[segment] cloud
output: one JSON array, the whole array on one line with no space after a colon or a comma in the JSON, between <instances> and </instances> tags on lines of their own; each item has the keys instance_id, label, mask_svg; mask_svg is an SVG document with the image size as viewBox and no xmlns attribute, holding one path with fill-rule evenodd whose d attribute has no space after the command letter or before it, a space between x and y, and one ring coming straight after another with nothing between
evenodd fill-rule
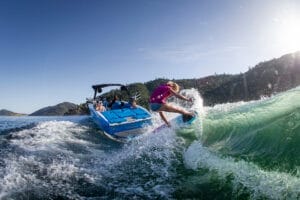
<instances>
[{"instance_id":1,"label":"cloud","mask_svg":"<svg viewBox=\"0 0 300 200\"><path fill-rule=\"evenodd\" d=\"M212 48L207 48L203 46L199 45L184 45L180 46L174 47L169 47L147 48L139 48L138 51L140 53L144 56L145 59L157 60L161 60L171 62L182 63L193 62L198 61L206 57L216 56L228 53L232 53L236 51L238 51L245 48L244 46L236 45L229 45L220 47Z\"/></svg>"}]
</instances>

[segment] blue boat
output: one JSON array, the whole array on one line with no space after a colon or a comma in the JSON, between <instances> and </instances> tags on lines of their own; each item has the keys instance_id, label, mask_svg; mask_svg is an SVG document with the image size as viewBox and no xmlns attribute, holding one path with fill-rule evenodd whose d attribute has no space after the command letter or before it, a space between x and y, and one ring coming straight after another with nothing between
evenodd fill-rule
<instances>
[{"instance_id":1,"label":"blue boat","mask_svg":"<svg viewBox=\"0 0 300 200\"><path fill-rule=\"evenodd\" d=\"M117 107L112 105L110 107L105 97L101 94L103 88L108 87L120 87L120 91L126 91L128 94L128 90L126 86L121 84L100 84L98 85L93 85L92 87L94 90L94 96L92 99L88 99L87 103L89 108L91 117L93 120L103 132L105 135L111 139L119 141L125 141L132 138L145 132L145 127L151 124L152 117L148 110L138 105L131 105L131 101L137 100L138 96L136 95L131 97L130 101L121 101ZM105 107L105 109L101 110L96 109L98 104ZM100 94L98 97L97 94Z\"/></svg>"}]
</instances>

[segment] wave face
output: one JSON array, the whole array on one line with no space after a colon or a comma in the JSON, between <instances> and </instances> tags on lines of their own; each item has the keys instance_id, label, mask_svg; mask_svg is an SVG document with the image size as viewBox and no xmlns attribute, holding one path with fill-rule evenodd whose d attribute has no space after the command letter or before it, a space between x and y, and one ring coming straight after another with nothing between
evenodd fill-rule
<instances>
[{"instance_id":1,"label":"wave face","mask_svg":"<svg viewBox=\"0 0 300 200\"><path fill-rule=\"evenodd\" d=\"M179 129L175 127L163 130L157 133L147 133L125 144L117 143L106 138L88 116L78 117L0 117L0 199L300 199L300 175L299 171L300 153L299 140L300 134L300 89L296 88L272 97L250 102L242 102L217 105L213 107L203 107L201 98L195 90L188 90L184 91L186 95L193 96L195 100L192 109L196 110L200 116L200 120L192 127ZM154 127L161 122L159 116L154 112ZM192 106L179 101L174 103L188 108Z\"/></svg>"},{"instance_id":2,"label":"wave face","mask_svg":"<svg viewBox=\"0 0 300 200\"><path fill-rule=\"evenodd\" d=\"M257 101L247 102L229 103L205 108L205 113L202 123L203 130L199 140L193 142L184 153L184 161L186 169L190 169L193 171L186 176L182 184L180 197L189 198L197 197L213 199L300 199L300 175L299 171L300 157L300 87L268 98L266 98Z\"/></svg>"},{"instance_id":3,"label":"wave face","mask_svg":"<svg viewBox=\"0 0 300 200\"><path fill-rule=\"evenodd\" d=\"M203 144L223 154L245 159L249 161L257 163L261 166L266 169L285 171L295 171L300 164L300 100L300 88L297 88L277 95L270 98L252 102L243 102L232 104L225 104L206 109L208 114L203 121L205 130L202 139Z\"/></svg>"}]
</instances>

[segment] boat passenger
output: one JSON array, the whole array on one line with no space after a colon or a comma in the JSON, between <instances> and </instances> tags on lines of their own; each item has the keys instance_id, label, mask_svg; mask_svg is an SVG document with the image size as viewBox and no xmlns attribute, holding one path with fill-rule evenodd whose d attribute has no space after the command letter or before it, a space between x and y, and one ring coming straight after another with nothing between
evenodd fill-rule
<instances>
[{"instance_id":1,"label":"boat passenger","mask_svg":"<svg viewBox=\"0 0 300 200\"><path fill-rule=\"evenodd\" d=\"M194 113L190 112L187 111L182 108L179 108L175 106L168 103L167 104L167 99L172 96L174 96L180 99L192 102L192 99L184 96L178 93L180 88L178 84L174 82L170 81L165 84L163 84L157 87L153 92L150 97L150 107L152 111L159 112L159 114L164 122L170 127L170 124L167 119L163 111L168 112L172 112L179 113L190 118L194 116Z\"/></svg>"},{"instance_id":2,"label":"boat passenger","mask_svg":"<svg viewBox=\"0 0 300 200\"><path fill-rule=\"evenodd\" d=\"M97 101L96 106L96 110L102 112L106 111L106 109L103 104L102 101Z\"/></svg>"},{"instance_id":3,"label":"boat passenger","mask_svg":"<svg viewBox=\"0 0 300 200\"><path fill-rule=\"evenodd\" d=\"M113 110L116 109L121 109L122 108L122 104L121 103L118 96L116 95L115 95L112 101L108 106L109 107Z\"/></svg>"},{"instance_id":4,"label":"boat passenger","mask_svg":"<svg viewBox=\"0 0 300 200\"><path fill-rule=\"evenodd\" d=\"M107 111L108 107L108 102L106 98L104 97L102 101L103 105L106 109Z\"/></svg>"},{"instance_id":5,"label":"boat passenger","mask_svg":"<svg viewBox=\"0 0 300 200\"><path fill-rule=\"evenodd\" d=\"M129 100L129 102L125 103L123 107L124 108L137 108L137 103L135 98L131 97Z\"/></svg>"}]
</instances>

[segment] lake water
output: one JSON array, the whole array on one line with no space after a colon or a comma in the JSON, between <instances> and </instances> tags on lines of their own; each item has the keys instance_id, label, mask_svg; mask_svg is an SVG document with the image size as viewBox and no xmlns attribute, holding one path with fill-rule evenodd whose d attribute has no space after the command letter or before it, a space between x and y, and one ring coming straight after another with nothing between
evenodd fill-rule
<instances>
[{"instance_id":1,"label":"lake water","mask_svg":"<svg viewBox=\"0 0 300 200\"><path fill-rule=\"evenodd\" d=\"M196 99L201 119L201 126L194 126L187 135L180 130L170 129L164 129L157 133L147 133L124 144L118 143L107 139L91 120L88 116L56 117L0 117L0 199L300 199L300 88L294 89L262 100L218 105L214 107L201 107L201 99ZM159 117L155 116L155 120L159 121Z\"/></svg>"}]
</instances>

